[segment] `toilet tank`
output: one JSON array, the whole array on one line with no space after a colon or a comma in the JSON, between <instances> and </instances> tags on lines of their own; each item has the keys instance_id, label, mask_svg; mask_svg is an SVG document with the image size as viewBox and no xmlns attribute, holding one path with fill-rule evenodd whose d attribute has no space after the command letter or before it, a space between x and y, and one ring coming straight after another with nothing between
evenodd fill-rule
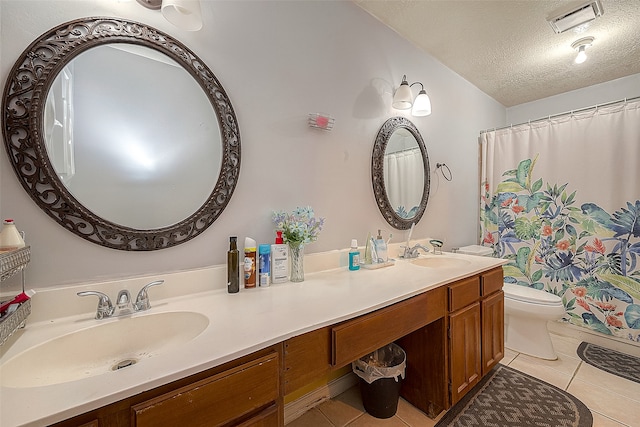
<instances>
[{"instance_id":1,"label":"toilet tank","mask_svg":"<svg viewBox=\"0 0 640 427\"><path fill-rule=\"evenodd\" d=\"M456 252L463 254L481 256L489 256L489 257L493 255L493 250L492 248L479 245L470 245L468 246L460 247Z\"/></svg>"}]
</instances>

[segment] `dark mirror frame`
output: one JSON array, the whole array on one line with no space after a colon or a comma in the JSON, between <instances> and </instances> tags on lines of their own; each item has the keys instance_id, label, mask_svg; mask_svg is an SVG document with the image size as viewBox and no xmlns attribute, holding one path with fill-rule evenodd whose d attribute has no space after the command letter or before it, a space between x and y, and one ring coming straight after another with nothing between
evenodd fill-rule
<instances>
[{"instance_id":1,"label":"dark mirror frame","mask_svg":"<svg viewBox=\"0 0 640 427\"><path fill-rule=\"evenodd\" d=\"M229 99L220 83L204 62L184 45L170 36L152 27L133 21L107 17L90 17L67 22L52 29L35 40L22 54L10 72L4 90L2 110L3 135L9 159L21 184L37 205L62 226L78 236L102 246L125 251L145 251L163 249L183 243L199 235L217 219L231 199L240 172L240 135L236 117ZM192 215L176 224L158 229L140 230L115 224L92 213L74 198L57 176L47 154L43 133L44 108L49 90L56 76L73 58L90 48L108 43L127 43L145 46L160 51L180 64L200 85L210 101L217 117L222 143L222 159L218 179L207 201Z\"/></svg>"},{"instance_id":2,"label":"dark mirror frame","mask_svg":"<svg viewBox=\"0 0 640 427\"><path fill-rule=\"evenodd\" d=\"M404 230L409 229L413 223L418 223L425 212L429 195L430 185L430 171L428 155L424 141L420 133L414 124L409 120L404 117L392 117L383 124L377 135L373 148L371 168L373 189L376 203L386 221L393 227L397 229ZM418 211L414 217L407 219L399 216L391 205L386 190L384 179L384 159L386 148L392 134L399 128L403 128L410 132L416 140L420 148L422 155L424 170L424 183L422 196Z\"/></svg>"}]
</instances>

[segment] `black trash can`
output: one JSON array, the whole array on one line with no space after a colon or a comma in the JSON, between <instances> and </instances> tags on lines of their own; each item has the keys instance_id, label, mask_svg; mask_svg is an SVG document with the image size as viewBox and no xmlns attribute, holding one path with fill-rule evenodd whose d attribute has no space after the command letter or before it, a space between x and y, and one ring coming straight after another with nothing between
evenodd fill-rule
<instances>
[{"instance_id":1,"label":"black trash can","mask_svg":"<svg viewBox=\"0 0 640 427\"><path fill-rule=\"evenodd\" d=\"M365 410L374 417L384 419L392 417L396 414L400 394L401 380L405 376L406 362L406 355L403 349L393 342L363 357L352 363L352 369L360 378L360 386L362 399Z\"/></svg>"}]
</instances>

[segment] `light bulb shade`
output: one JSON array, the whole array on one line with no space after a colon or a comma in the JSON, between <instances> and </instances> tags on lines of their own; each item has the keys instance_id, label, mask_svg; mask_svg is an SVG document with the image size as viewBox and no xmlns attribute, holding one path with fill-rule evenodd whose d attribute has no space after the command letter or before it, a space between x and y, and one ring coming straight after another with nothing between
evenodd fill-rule
<instances>
[{"instance_id":1,"label":"light bulb shade","mask_svg":"<svg viewBox=\"0 0 640 427\"><path fill-rule=\"evenodd\" d=\"M201 29L203 25L202 20L201 8L199 0L163 0L162 3L161 11L165 19L177 27L189 31L197 31Z\"/></svg>"},{"instance_id":2,"label":"light bulb shade","mask_svg":"<svg viewBox=\"0 0 640 427\"><path fill-rule=\"evenodd\" d=\"M578 53L575 59L575 63L578 64L580 64L586 61L587 57L585 50L585 45L581 46L580 45Z\"/></svg>"},{"instance_id":3,"label":"light bulb shade","mask_svg":"<svg viewBox=\"0 0 640 427\"><path fill-rule=\"evenodd\" d=\"M413 103L413 98L410 86L404 77L400 86L397 90L393 98L392 105L393 108L401 110L405 110L411 108Z\"/></svg>"},{"instance_id":4,"label":"light bulb shade","mask_svg":"<svg viewBox=\"0 0 640 427\"><path fill-rule=\"evenodd\" d=\"M412 113L413 116L426 116L430 115L432 111L430 99L425 90L421 90L415 100L413 104Z\"/></svg>"}]
</instances>

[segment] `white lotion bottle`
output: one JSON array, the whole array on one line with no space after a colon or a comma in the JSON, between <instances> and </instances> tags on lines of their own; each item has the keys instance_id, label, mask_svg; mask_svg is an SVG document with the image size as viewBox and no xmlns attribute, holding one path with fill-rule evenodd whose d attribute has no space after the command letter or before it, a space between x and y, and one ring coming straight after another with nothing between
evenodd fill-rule
<instances>
[{"instance_id":1,"label":"white lotion bottle","mask_svg":"<svg viewBox=\"0 0 640 427\"><path fill-rule=\"evenodd\" d=\"M289 279L289 250L288 245L284 244L282 235L282 231L277 231L277 236L275 240L275 244L271 244L271 282L274 284L287 282Z\"/></svg>"},{"instance_id":2,"label":"white lotion bottle","mask_svg":"<svg viewBox=\"0 0 640 427\"><path fill-rule=\"evenodd\" d=\"M6 251L19 249L25 246L25 243L20 232L17 229L13 220L14 219L7 219L3 221L2 228L0 232L0 251Z\"/></svg>"}]
</instances>

